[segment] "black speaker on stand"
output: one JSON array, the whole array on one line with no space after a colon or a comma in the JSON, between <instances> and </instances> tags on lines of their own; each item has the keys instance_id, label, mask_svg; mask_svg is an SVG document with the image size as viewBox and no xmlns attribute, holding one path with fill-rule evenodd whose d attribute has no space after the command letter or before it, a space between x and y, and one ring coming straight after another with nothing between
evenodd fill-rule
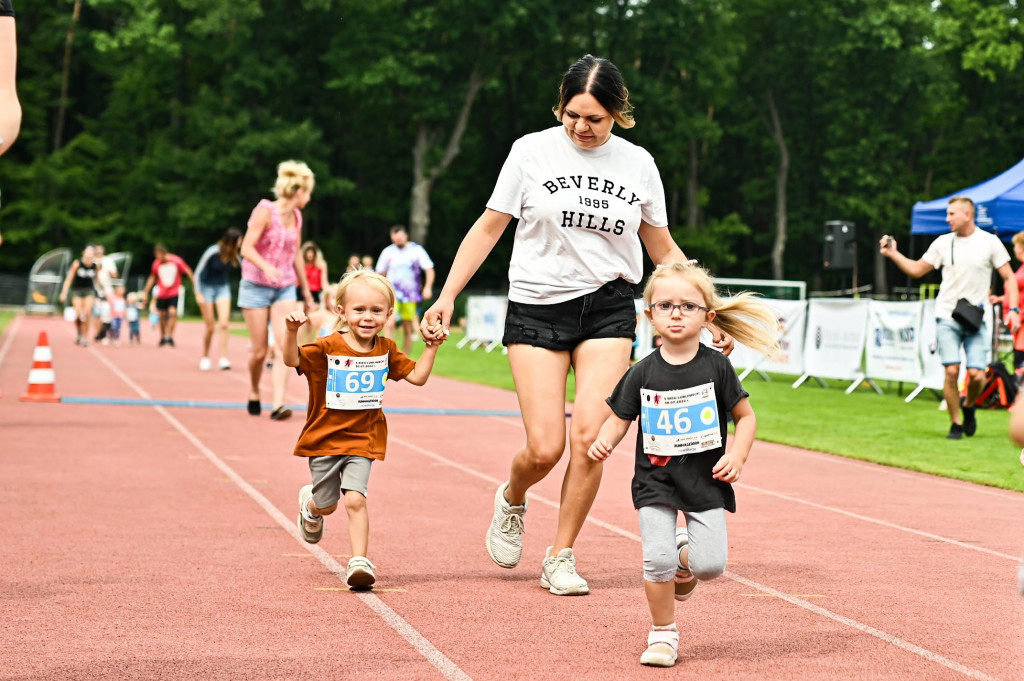
<instances>
[{"instance_id":1,"label":"black speaker on stand","mask_svg":"<svg viewBox=\"0 0 1024 681\"><path fill-rule=\"evenodd\" d=\"M824 237L823 260L824 269L833 270L852 269L853 280L852 284L853 296L857 297L857 265L856 232L855 223L844 221L828 221L824 223L825 230Z\"/></svg>"}]
</instances>

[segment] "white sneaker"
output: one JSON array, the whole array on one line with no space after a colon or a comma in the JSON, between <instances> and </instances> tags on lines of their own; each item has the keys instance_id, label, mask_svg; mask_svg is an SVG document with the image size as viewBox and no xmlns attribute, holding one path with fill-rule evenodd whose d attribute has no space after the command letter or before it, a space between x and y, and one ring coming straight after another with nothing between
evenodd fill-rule
<instances>
[{"instance_id":1,"label":"white sneaker","mask_svg":"<svg viewBox=\"0 0 1024 681\"><path fill-rule=\"evenodd\" d=\"M218 364L218 368L221 370L229 370L232 366L229 360L225 357L220 357Z\"/></svg>"},{"instance_id":2,"label":"white sneaker","mask_svg":"<svg viewBox=\"0 0 1024 681\"><path fill-rule=\"evenodd\" d=\"M555 595L584 595L589 593L589 587L586 581L576 573L576 562L571 548L564 548L555 556L547 555L542 564L542 573L540 581L541 586ZM547 552L551 551L553 547L548 547Z\"/></svg>"},{"instance_id":3,"label":"white sneaker","mask_svg":"<svg viewBox=\"0 0 1024 681\"><path fill-rule=\"evenodd\" d=\"M375 567L366 557L360 556L353 556L349 561L347 567L347 578L346 582L349 587L354 590L368 589L375 583Z\"/></svg>"},{"instance_id":4,"label":"white sneaker","mask_svg":"<svg viewBox=\"0 0 1024 681\"><path fill-rule=\"evenodd\" d=\"M676 527L677 564L677 568L675 576L675 600L683 601L689 598L697 586L699 581L692 573L689 569L683 567L678 560L678 555L684 547L688 545L688 533L686 527Z\"/></svg>"},{"instance_id":5,"label":"white sneaker","mask_svg":"<svg viewBox=\"0 0 1024 681\"><path fill-rule=\"evenodd\" d=\"M211 360L207 357L202 357L199 364L199 369L202 371L209 371L211 368Z\"/></svg>"},{"instance_id":6,"label":"white sneaker","mask_svg":"<svg viewBox=\"0 0 1024 681\"><path fill-rule=\"evenodd\" d=\"M648 647L641 656L640 661L643 665L662 667L671 667L675 665L677 658L679 635L673 624L673 629L652 629L648 635Z\"/></svg>"},{"instance_id":7,"label":"white sneaker","mask_svg":"<svg viewBox=\"0 0 1024 681\"><path fill-rule=\"evenodd\" d=\"M521 505L512 506L504 499L504 493L508 486L507 481L499 487L494 498L494 513L486 538L486 548L493 562L502 567L509 568L515 567L521 559L522 547L522 535L525 530L523 518L528 506L528 501Z\"/></svg>"},{"instance_id":8,"label":"white sneaker","mask_svg":"<svg viewBox=\"0 0 1024 681\"><path fill-rule=\"evenodd\" d=\"M300 511L296 522L304 540L308 543L317 543L322 539L324 521L322 516L315 518L311 517L308 510L308 502L313 498L312 485L307 485L300 488L299 495L299 505Z\"/></svg>"}]
</instances>

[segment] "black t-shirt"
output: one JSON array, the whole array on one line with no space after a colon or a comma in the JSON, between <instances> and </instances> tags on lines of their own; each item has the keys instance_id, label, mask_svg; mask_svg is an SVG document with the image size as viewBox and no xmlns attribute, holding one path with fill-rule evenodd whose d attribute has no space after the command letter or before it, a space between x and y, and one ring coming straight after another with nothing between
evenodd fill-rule
<instances>
[{"instance_id":1,"label":"black t-shirt","mask_svg":"<svg viewBox=\"0 0 1024 681\"><path fill-rule=\"evenodd\" d=\"M14 16L13 0L0 0L0 16Z\"/></svg>"},{"instance_id":2,"label":"black t-shirt","mask_svg":"<svg viewBox=\"0 0 1024 681\"><path fill-rule=\"evenodd\" d=\"M731 484L712 478L712 469L725 452L727 433L727 414L742 399L748 396L729 360L719 352L701 344L695 358L684 365L671 365L662 358L660 350L656 350L630 368L606 401L618 417L631 421L640 416L642 406L641 389L663 392L693 388L711 383L714 387L722 446L692 454L668 457L667 465L656 465L644 451L642 428L638 431L632 492L634 508L658 504L667 505L683 511L698 512L720 507L735 513L735 497Z\"/></svg>"}]
</instances>

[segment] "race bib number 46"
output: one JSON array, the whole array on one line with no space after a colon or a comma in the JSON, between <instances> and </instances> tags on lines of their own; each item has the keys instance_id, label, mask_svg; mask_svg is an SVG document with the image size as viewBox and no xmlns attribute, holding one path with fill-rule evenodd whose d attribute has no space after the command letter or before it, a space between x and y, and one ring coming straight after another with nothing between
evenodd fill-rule
<instances>
[{"instance_id":1,"label":"race bib number 46","mask_svg":"<svg viewBox=\"0 0 1024 681\"><path fill-rule=\"evenodd\" d=\"M641 389L641 424L645 454L659 456L675 456L691 454L722 447L719 416L713 382L689 389L669 391L654 391Z\"/></svg>"},{"instance_id":2,"label":"race bib number 46","mask_svg":"<svg viewBox=\"0 0 1024 681\"><path fill-rule=\"evenodd\" d=\"M329 356L327 357L328 371L326 389L326 405L328 409L349 410L359 410L381 408L388 371L388 355L365 357Z\"/></svg>"}]
</instances>

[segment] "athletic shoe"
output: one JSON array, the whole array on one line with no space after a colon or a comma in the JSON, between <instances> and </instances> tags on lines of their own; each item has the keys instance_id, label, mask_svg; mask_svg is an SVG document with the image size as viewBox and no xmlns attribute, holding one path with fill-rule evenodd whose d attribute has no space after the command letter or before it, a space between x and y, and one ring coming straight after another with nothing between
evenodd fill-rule
<instances>
[{"instance_id":1,"label":"athletic shoe","mask_svg":"<svg viewBox=\"0 0 1024 681\"><path fill-rule=\"evenodd\" d=\"M270 416L271 420L279 421L287 419L291 417L293 413L291 409L285 406L280 406L271 413Z\"/></svg>"},{"instance_id":2,"label":"athletic shoe","mask_svg":"<svg viewBox=\"0 0 1024 681\"><path fill-rule=\"evenodd\" d=\"M312 485L307 485L300 488L298 498L300 511L297 520L297 524L304 540L308 543L314 544L319 542L323 535L323 527L324 521L322 516L313 518L308 509L308 504L313 495L313 490Z\"/></svg>"},{"instance_id":3,"label":"athletic shoe","mask_svg":"<svg viewBox=\"0 0 1024 681\"><path fill-rule=\"evenodd\" d=\"M247 403L247 410L249 414L255 416L259 416L261 412L261 402L257 399L255 400L249 400Z\"/></svg>"},{"instance_id":4,"label":"athletic shoe","mask_svg":"<svg viewBox=\"0 0 1024 681\"><path fill-rule=\"evenodd\" d=\"M555 595L584 595L589 593L588 583L576 573L576 562L571 548L564 548L555 556L547 555L542 564L542 573L540 581L541 586ZM549 553L553 547L548 547Z\"/></svg>"},{"instance_id":5,"label":"athletic shoe","mask_svg":"<svg viewBox=\"0 0 1024 681\"><path fill-rule=\"evenodd\" d=\"M167 341L167 345L174 348L175 344L174 339L168 336Z\"/></svg>"},{"instance_id":6,"label":"athletic shoe","mask_svg":"<svg viewBox=\"0 0 1024 681\"><path fill-rule=\"evenodd\" d=\"M662 667L672 667L676 664L679 637L679 633L673 624L672 629L652 629L648 635L648 647L641 656L640 661L642 665Z\"/></svg>"},{"instance_id":7,"label":"athletic shoe","mask_svg":"<svg viewBox=\"0 0 1024 681\"><path fill-rule=\"evenodd\" d=\"M676 534L677 558L677 568L675 576L675 599L679 601L684 601L690 597L698 584L698 580L689 569L682 566L678 559L678 556L682 549L688 545L688 533L686 527L676 527Z\"/></svg>"},{"instance_id":8,"label":"athletic shoe","mask_svg":"<svg viewBox=\"0 0 1024 681\"><path fill-rule=\"evenodd\" d=\"M961 398L961 407L963 414L963 423L962 427L964 434L970 437L974 435L977 429L976 414L976 407L968 407L964 406L964 398Z\"/></svg>"},{"instance_id":9,"label":"athletic shoe","mask_svg":"<svg viewBox=\"0 0 1024 681\"><path fill-rule=\"evenodd\" d=\"M963 428L960 424L952 423L949 432L946 437L947 439L954 440L958 440L962 439L963 435Z\"/></svg>"},{"instance_id":10,"label":"athletic shoe","mask_svg":"<svg viewBox=\"0 0 1024 681\"><path fill-rule=\"evenodd\" d=\"M218 364L218 368L221 370L229 370L232 366L229 360L224 357L220 357Z\"/></svg>"},{"instance_id":11,"label":"athletic shoe","mask_svg":"<svg viewBox=\"0 0 1024 681\"><path fill-rule=\"evenodd\" d=\"M200 359L199 367L200 371L209 371L212 365L209 357L204 357Z\"/></svg>"},{"instance_id":12,"label":"athletic shoe","mask_svg":"<svg viewBox=\"0 0 1024 681\"><path fill-rule=\"evenodd\" d=\"M508 486L507 481L499 487L494 498L494 512L485 542L487 550L493 562L502 567L509 568L515 567L521 559L522 547L522 535L525 530L523 518L528 506L526 501L521 505L512 506L504 499L504 493Z\"/></svg>"},{"instance_id":13,"label":"athletic shoe","mask_svg":"<svg viewBox=\"0 0 1024 681\"><path fill-rule=\"evenodd\" d=\"M347 578L346 582L350 589L357 590L369 589L375 583L375 567L366 557L360 556L353 556L349 561L347 567Z\"/></svg>"}]
</instances>

